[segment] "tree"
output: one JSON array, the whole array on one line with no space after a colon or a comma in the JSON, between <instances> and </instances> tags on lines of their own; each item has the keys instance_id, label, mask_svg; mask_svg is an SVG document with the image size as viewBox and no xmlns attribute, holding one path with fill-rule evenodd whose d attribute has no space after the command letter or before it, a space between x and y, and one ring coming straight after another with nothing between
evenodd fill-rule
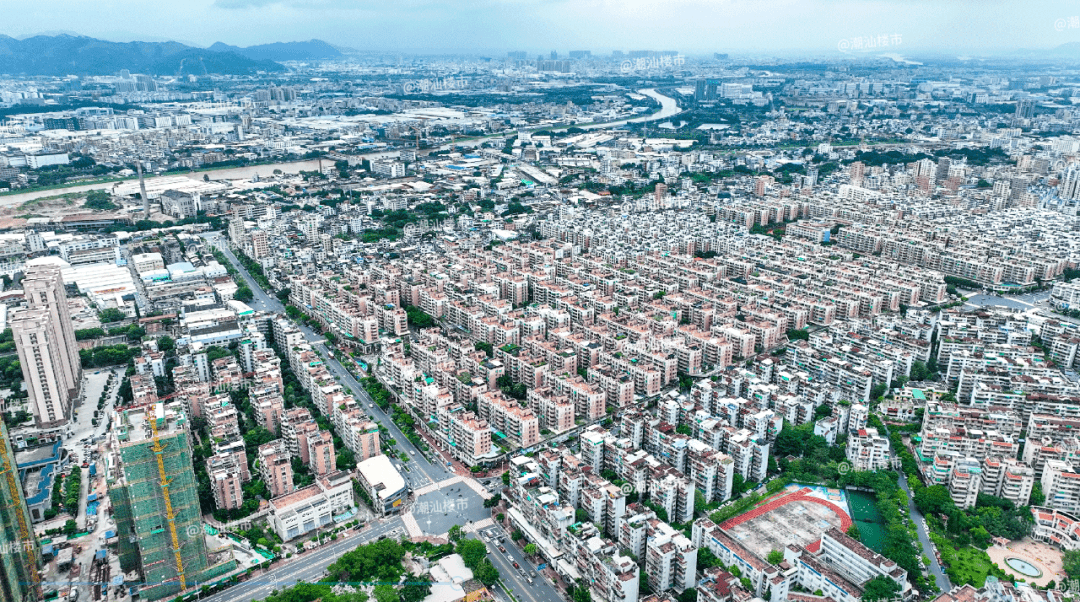
<instances>
[{"instance_id":1,"label":"tree","mask_svg":"<svg viewBox=\"0 0 1080 602\"><path fill-rule=\"evenodd\" d=\"M900 586L893 580L883 575L879 575L865 583L862 599L867 602L877 600L884 600L894 598L900 590Z\"/></svg>"},{"instance_id":2,"label":"tree","mask_svg":"<svg viewBox=\"0 0 1080 602\"><path fill-rule=\"evenodd\" d=\"M400 592L400 596L401 602L420 602L428 596L430 592L432 583L425 577L420 577L410 576Z\"/></svg>"},{"instance_id":3,"label":"tree","mask_svg":"<svg viewBox=\"0 0 1080 602\"><path fill-rule=\"evenodd\" d=\"M77 522L73 519L70 519L65 522L63 529L65 534L66 535L70 536L76 533L77 529Z\"/></svg>"},{"instance_id":4,"label":"tree","mask_svg":"<svg viewBox=\"0 0 1080 602\"><path fill-rule=\"evenodd\" d=\"M108 308L98 313L99 318L102 323L108 323L123 320L126 316L122 311L116 308Z\"/></svg>"},{"instance_id":5,"label":"tree","mask_svg":"<svg viewBox=\"0 0 1080 602\"><path fill-rule=\"evenodd\" d=\"M1080 578L1080 550L1072 550L1063 552L1063 568L1070 578Z\"/></svg>"},{"instance_id":6,"label":"tree","mask_svg":"<svg viewBox=\"0 0 1080 602\"><path fill-rule=\"evenodd\" d=\"M501 479L504 485L505 486L509 486L511 478L510 471L506 471L501 475Z\"/></svg>"},{"instance_id":7,"label":"tree","mask_svg":"<svg viewBox=\"0 0 1080 602\"><path fill-rule=\"evenodd\" d=\"M788 329L786 333L789 340L809 340L809 334L810 334L808 329Z\"/></svg>"},{"instance_id":8,"label":"tree","mask_svg":"<svg viewBox=\"0 0 1080 602\"><path fill-rule=\"evenodd\" d=\"M251 289L245 284L240 284L233 295L233 299L244 302L249 302L255 297Z\"/></svg>"},{"instance_id":9,"label":"tree","mask_svg":"<svg viewBox=\"0 0 1080 602\"><path fill-rule=\"evenodd\" d=\"M169 351L175 349L175 340L168 336L163 336L158 339L158 349L161 351Z\"/></svg>"},{"instance_id":10,"label":"tree","mask_svg":"<svg viewBox=\"0 0 1080 602\"><path fill-rule=\"evenodd\" d=\"M377 602L399 602L399 595L393 585L383 583L375 586L374 591L374 596Z\"/></svg>"},{"instance_id":11,"label":"tree","mask_svg":"<svg viewBox=\"0 0 1080 602\"><path fill-rule=\"evenodd\" d=\"M449 530L448 537L451 542L457 542L462 539L463 535L462 529L460 525L453 525Z\"/></svg>"},{"instance_id":12,"label":"tree","mask_svg":"<svg viewBox=\"0 0 1080 602\"><path fill-rule=\"evenodd\" d=\"M434 318L417 307L409 305L405 308L408 324L420 328L426 328L431 327L434 323Z\"/></svg>"},{"instance_id":13,"label":"tree","mask_svg":"<svg viewBox=\"0 0 1080 602\"><path fill-rule=\"evenodd\" d=\"M578 508L575 512L575 520L579 523L583 523L589 521L590 517L588 511L582 508Z\"/></svg>"},{"instance_id":14,"label":"tree","mask_svg":"<svg viewBox=\"0 0 1080 602\"><path fill-rule=\"evenodd\" d=\"M854 539L859 540L861 533L856 523L852 523L847 530L846 534Z\"/></svg>"},{"instance_id":15,"label":"tree","mask_svg":"<svg viewBox=\"0 0 1080 602\"><path fill-rule=\"evenodd\" d=\"M119 208L116 204L112 203L110 195L106 192L99 190L88 191L84 207L85 209L96 210L111 211Z\"/></svg>"},{"instance_id":16,"label":"tree","mask_svg":"<svg viewBox=\"0 0 1080 602\"><path fill-rule=\"evenodd\" d=\"M767 562L773 565L779 565L784 559L784 553L776 548L768 553L767 558Z\"/></svg>"},{"instance_id":17,"label":"tree","mask_svg":"<svg viewBox=\"0 0 1080 602\"><path fill-rule=\"evenodd\" d=\"M480 562L486 558L487 550L486 545L481 541L474 539L463 539L457 543L456 552L461 556L466 567L473 569L479 566Z\"/></svg>"},{"instance_id":18,"label":"tree","mask_svg":"<svg viewBox=\"0 0 1080 602\"><path fill-rule=\"evenodd\" d=\"M490 560L484 558L474 571L474 577L486 585L490 586L496 583L499 578L499 573Z\"/></svg>"},{"instance_id":19,"label":"tree","mask_svg":"<svg viewBox=\"0 0 1080 602\"><path fill-rule=\"evenodd\" d=\"M590 588L585 584L583 580L579 579L573 593L572 602L590 602L592 601Z\"/></svg>"},{"instance_id":20,"label":"tree","mask_svg":"<svg viewBox=\"0 0 1080 602\"><path fill-rule=\"evenodd\" d=\"M529 542L524 548L524 553L528 556L534 556L537 550L535 544Z\"/></svg>"},{"instance_id":21,"label":"tree","mask_svg":"<svg viewBox=\"0 0 1080 602\"><path fill-rule=\"evenodd\" d=\"M1045 495L1042 490L1041 483L1042 482L1036 481L1033 485L1030 497L1030 505L1037 506L1041 506L1045 501Z\"/></svg>"},{"instance_id":22,"label":"tree","mask_svg":"<svg viewBox=\"0 0 1080 602\"><path fill-rule=\"evenodd\" d=\"M984 527L980 526L973 529L969 532L973 545L980 548L984 549L989 546L991 539L990 534Z\"/></svg>"}]
</instances>

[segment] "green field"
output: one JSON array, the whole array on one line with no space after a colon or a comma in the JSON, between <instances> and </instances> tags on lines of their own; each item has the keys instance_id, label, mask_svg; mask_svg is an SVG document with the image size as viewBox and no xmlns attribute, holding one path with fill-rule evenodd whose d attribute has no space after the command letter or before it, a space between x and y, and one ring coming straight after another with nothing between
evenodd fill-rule
<instances>
[{"instance_id":1,"label":"green field","mask_svg":"<svg viewBox=\"0 0 1080 602\"><path fill-rule=\"evenodd\" d=\"M859 529L860 540L863 544L880 553L883 548L885 538L884 519L876 507L876 497L868 492L847 490L847 494L849 507L852 515L851 517Z\"/></svg>"}]
</instances>

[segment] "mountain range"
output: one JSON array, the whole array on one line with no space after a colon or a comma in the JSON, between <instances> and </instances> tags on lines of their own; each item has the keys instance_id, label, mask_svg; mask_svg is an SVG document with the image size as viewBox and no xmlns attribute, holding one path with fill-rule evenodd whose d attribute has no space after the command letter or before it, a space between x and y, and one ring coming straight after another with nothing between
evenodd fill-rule
<instances>
[{"instance_id":1,"label":"mountain range","mask_svg":"<svg viewBox=\"0 0 1080 602\"><path fill-rule=\"evenodd\" d=\"M287 61L318 60L332 60L342 58L343 54L338 49L323 41L315 39L308 41L275 43L251 46L245 48L217 42L207 50L218 52L231 52L255 60Z\"/></svg>"},{"instance_id":2,"label":"mountain range","mask_svg":"<svg viewBox=\"0 0 1080 602\"><path fill-rule=\"evenodd\" d=\"M194 74L250 75L259 72L281 72L287 69L277 61L338 59L344 55L336 49L321 40L266 44L243 48L218 42L209 48L199 48L176 42L114 42L64 33L56 35L38 35L21 39L0 35L0 73L53 76L78 75L110 75L125 69L133 73L176 76Z\"/></svg>"}]
</instances>

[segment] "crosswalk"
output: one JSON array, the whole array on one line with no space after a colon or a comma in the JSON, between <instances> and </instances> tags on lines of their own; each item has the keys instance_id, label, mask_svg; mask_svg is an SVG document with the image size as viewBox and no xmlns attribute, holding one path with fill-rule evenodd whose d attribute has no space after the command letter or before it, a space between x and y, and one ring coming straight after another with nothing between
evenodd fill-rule
<instances>
[{"instance_id":1,"label":"crosswalk","mask_svg":"<svg viewBox=\"0 0 1080 602\"><path fill-rule=\"evenodd\" d=\"M487 518L480 521L467 524L463 529L463 531L468 532L475 532L479 530L485 529L494 525L495 523L493 518Z\"/></svg>"},{"instance_id":2,"label":"crosswalk","mask_svg":"<svg viewBox=\"0 0 1080 602\"><path fill-rule=\"evenodd\" d=\"M412 512L408 512L402 517L405 528L411 539L412 538L420 537L424 535Z\"/></svg>"},{"instance_id":3,"label":"crosswalk","mask_svg":"<svg viewBox=\"0 0 1080 602\"><path fill-rule=\"evenodd\" d=\"M459 483L465 480L462 476L455 476L436 483L432 483L415 490L414 494L418 497L425 494Z\"/></svg>"},{"instance_id":4,"label":"crosswalk","mask_svg":"<svg viewBox=\"0 0 1080 602\"><path fill-rule=\"evenodd\" d=\"M466 485L484 499L489 499L494 496L478 482L474 479L460 476L455 476L439 482L426 485L418 489L414 492L417 497L443 488L462 483Z\"/></svg>"}]
</instances>

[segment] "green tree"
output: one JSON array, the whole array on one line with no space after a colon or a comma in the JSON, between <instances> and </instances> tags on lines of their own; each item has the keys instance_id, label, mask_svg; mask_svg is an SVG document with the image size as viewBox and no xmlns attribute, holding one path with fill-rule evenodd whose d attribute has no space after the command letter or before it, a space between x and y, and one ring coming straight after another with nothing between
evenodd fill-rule
<instances>
[{"instance_id":1,"label":"green tree","mask_svg":"<svg viewBox=\"0 0 1080 602\"><path fill-rule=\"evenodd\" d=\"M374 591L374 596L377 602L399 602L399 595L393 585L383 583L375 586Z\"/></svg>"},{"instance_id":2,"label":"green tree","mask_svg":"<svg viewBox=\"0 0 1080 602\"><path fill-rule=\"evenodd\" d=\"M900 586L893 580L883 575L879 575L866 582L863 593L862 600L869 602L877 600L884 600L892 598L900 591Z\"/></svg>"},{"instance_id":3,"label":"green tree","mask_svg":"<svg viewBox=\"0 0 1080 602\"><path fill-rule=\"evenodd\" d=\"M96 210L111 211L119 208L116 204L112 203L110 195L106 192L99 190L88 191L84 207L85 209Z\"/></svg>"},{"instance_id":4,"label":"green tree","mask_svg":"<svg viewBox=\"0 0 1080 602\"><path fill-rule=\"evenodd\" d=\"M244 302L250 302L254 297L252 290L245 284L240 284L233 295L233 299Z\"/></svg>"},{"instance_id":5,"label":"green tree","mask_svg":"<svg viewBox=\"0 0 1080 602\"><path fill-rule=\"evenodd\" d=\"M529 543L523 549L524 553L528 556L534 556L537 550L535 544Z\"/></svg>"},{"instance_id":6,"label":"green tree","mask_svg":"<svg viewBox=\"0 0 1080 602\"><path fill-rule=\"evenodd\" d=\"M125 319L126 315L120 310L116 308L108 308L98 313L99 318L102 323L107 323L114 322Z\"/></svg>"},{"instance_id":7,"label":"green tree","mask_svg":"<svg viewBox=\"0 0 1080 602\"><path fill-rule=\"evenodd\" d=\"M1063 567L1067 575L1072 578L1080 578L1080 550L1072 550L1063 552Z\"/></svg>"},{"instance_id":8,"label":"green tree","mask_svg":"<svg viewBox=\"0 0 1080 602\"><path fill-rule=\"evenodd\" d=\"M858 526L854 523L847 528L846 534L854 539L859 540L861 534Z\"/></svg>"},{"instance_id":9,"label":"green tree","mask_svg":"<svg viewBox=\"0 0 1080 602\"><path fill-rule=\"evenodd\" d=\"M509 471L505 471L501 476L502 481L505 486L509 486L511 478L511 475Z\"/></svg>"},{"instance_id":10,"label":"green tree","mask_svg":"<svg viewBox=\"0 0 1080 602\"><path fill-rule=\"evenodd\" d=\"M466 567L474 569L486 558L487 550L486 545L481 541L474 539L463 539L456 544L456 552L461 556Z\"/></svg>"},{"instance_id":11,"label":"green tree","mask_svg":"<svg viewBox=\"0 0 1080 602\"><path fill-rule=\"evenodd\" d=\"M420 577L410 576L400 592L400 596L401 602L420 602L427 597L430 593L432 583L425 577Z\"/></svg>"},{"instance_id":12,"label":"green tree","mask_svg":"<svg viewBox=\"0 0 1080 602\"><path fill-rule=\"evenodd\" d=\"M449 530L448 537L451 542L456 542L462 539L463 535L462 529L460 525L453 525Z\"/></svg>"},{"instance_id":13,"label":"green tree","mask_svg":"<svg viewBox=\"0 0 1080 602\"><path fill-rule=\"evenodd\" d=\"M583 580L579 579L573 593L573 602L592 602L591 593L591 589L585 584Z\"/></svg>"},{"instance_id":14,"label":"green tree","mask_svg":"<svg viewBox=\"0 0 1080 602\"><path fill-rule=\"evenodd\" d=\"M160 351L169 351L175 349L175 340L168 336L163 336L158 339L158 347Z\"/></svg>"},{"instance_id":15,"label":"green tree","mask_svg":"<svg viewBox=\"0 0 1080 602\"><path fill-rule=\"evenodd\" d=\"M774 565L779 565L784 559L784 555L782 551L777 549L774 549L768 553L767 558L767 562Z\"/></svg>"},{"instance_id":16,"label":"green tree","mask_svg":"<svg viewBox=\"0 0 1080 602\"><path fill-rule=\"evenodd\" d=\"M499 573L490 560L484 558L474 571L474 577L486 585L490 586L496 583L499 579Z\"/></svg>"}]
</instances>

